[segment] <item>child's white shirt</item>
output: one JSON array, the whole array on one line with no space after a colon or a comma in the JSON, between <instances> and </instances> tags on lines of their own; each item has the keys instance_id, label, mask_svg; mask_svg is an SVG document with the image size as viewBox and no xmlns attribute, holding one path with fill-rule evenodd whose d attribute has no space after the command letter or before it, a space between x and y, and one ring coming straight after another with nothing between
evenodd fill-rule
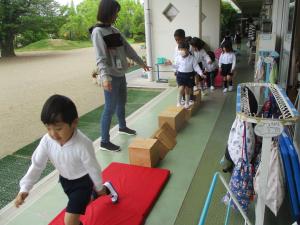
<instances>
[{"instance_id":1,"label":"child's white shirt","mask_svg":"<svg viewBox=\"0 0 300 225\"><path fill-rule=\"evenodd\" d=\"M48 159L52 162L54 166L58 171L61 176L69 180L77 179L89 173L89 175L93 182L97 191L101 190L102 188L101 168L96 158L92 141L83 134L80 130L76 129L73 134L70 140L62 146L55 140L51 138L49 134L45 134L42 138L38 146L32 156L32 163L27 172L20 182L20 192L29 192L38 180L42 172L46 167Z\"/></svg>"},{"instance_id":2,"label":"child's white shirt","mask_svg":"<svg viewBox=\"0 0 300 225\"><path fill-rule=\"evenodd\" d=\"M178 72L187 73L195 71L200 75L203 75L203 73L194 56L189 54L187 57L182 57L180 54L175 60L175 62L173 66Z\"/></svg>"},{"instance_id":3,"label":"child's white shirt","mask_svg":"<svg viewBox=\"0 0 300 225\"><path fill-rule=\"evenodd\" d=\"M198 64L199 63L201 62L203 64L210 62L211 60L209 56L204 49L199 50L201 51L193 51L192 53L194 56Z\"/></svg>"},{"instance_id":4,"label":"child's white shirt","mask_svg":"<svg viewBox=\"0 0 300 225\"><path fill-rule=\"evenodd\" d=\"M232 72L235 68L236 64L236 57L234 53L232 52L224 52L220 55L219 62L219 67L221 67L221 64L232 64L232 66L231 70Z\"/></svg>"},{"instance_id":5,"label":"child's white shirt","mask_svg":"<svg viewBox=\"0 0 300 225\"><path fill-rule=\"evenodd\" d=\"M211 72L216 70L217 68L218 70L218 61L216 58L215 61L211 62L210 64L206 63L205 62L204 67L207 72Z\"/></svg>"}]
</instances>

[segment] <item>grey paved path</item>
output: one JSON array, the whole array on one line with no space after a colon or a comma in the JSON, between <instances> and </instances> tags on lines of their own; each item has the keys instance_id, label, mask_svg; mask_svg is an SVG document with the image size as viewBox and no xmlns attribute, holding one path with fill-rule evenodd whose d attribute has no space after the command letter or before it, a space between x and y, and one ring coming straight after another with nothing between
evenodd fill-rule
<instances>
[{"instance_id":1,"label":"grey paved path","mask_svg":"<svg viewBox=\"0 0 300 225\"><path fill-rule=\"evenodd\" d=\"M40 113L42 105L49 96L56 93L68 96L74 101L77 106L80 115L84 114L103 104L103 96L101 88L93 83L91 77L91 72L94 67L95 61L93 48L80 49L67 51L39 52L19 53L18 57L6 59L0 59L0 158L15 151L40 137L46 131L43 125L40 121ZM141 77L142 71L139 70L127 75L129 86L150 87L155 88L157 83L152 83ZM157 84L162 87L166 85Z\"/></svg>"}]
</instances>

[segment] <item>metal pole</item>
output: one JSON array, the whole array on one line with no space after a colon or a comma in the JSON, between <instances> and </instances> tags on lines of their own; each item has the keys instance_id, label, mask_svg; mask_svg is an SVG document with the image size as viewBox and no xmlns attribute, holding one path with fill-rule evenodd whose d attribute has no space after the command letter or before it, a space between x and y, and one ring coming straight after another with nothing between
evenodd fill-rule
<instances>
[{"instance_id":1,"label":"metal pole","mask_svg":"<svg viewBox=\"0 0 300 225\"><path fill-rule=\"evenodd\" d=\"M150 15L149 0L145 0L144 3L144 7L145 25L145 29L146 47L147 61L147 65L153 67L152 56L152 35L151 28ZM147 72L148 79L149 81L153 81L154 79L153 73L154 72L151 71Z\"/></svg>"},{"instance_id":2,"label":"metal pole","mask_svg":"<svg viewBox=\"0 0 300 225\"><path fill-rule=\"evenodd\" d=\"M213 178L213 180L211 184L209 192L205 202L205 205L204 205L202 213L200 218L199 223L198 225L204 225L205 223L205 222L207 215L208 211L212 198L213 193L214 191L218 176L218 173L216 173Z\"/></svg>"}]
</instances>

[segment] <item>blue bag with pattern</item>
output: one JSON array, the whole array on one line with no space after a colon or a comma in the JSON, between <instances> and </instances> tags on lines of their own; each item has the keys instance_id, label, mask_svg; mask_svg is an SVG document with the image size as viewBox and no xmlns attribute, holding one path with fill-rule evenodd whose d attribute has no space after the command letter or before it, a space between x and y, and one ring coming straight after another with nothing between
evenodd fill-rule
<instances>
[{"instance_id":1,"label":"blue bag with pattern","mask_svg":"<svg viewBox=\"0 0 300 225\"><path fill-rule=\"evenodd\" d=\"M234 167L232 175L229 183L229 187L230 189L237 199L243 210L246 212L248 211L248 207L252 198L254 194L253 177L254 175L252 166L248 159L248 154L246 154L247 150L246 135L246 126L244 126L243 144L244 148L242 151L242 155L235 167ZM227 194L223 197L223 201L226 205L229 204L230 196L230 195L227 191ZM236 207L233 202L232 205L235 209ZM245 155L245 159L244 159L243 155Z\"/></svg>"}]
</instances>

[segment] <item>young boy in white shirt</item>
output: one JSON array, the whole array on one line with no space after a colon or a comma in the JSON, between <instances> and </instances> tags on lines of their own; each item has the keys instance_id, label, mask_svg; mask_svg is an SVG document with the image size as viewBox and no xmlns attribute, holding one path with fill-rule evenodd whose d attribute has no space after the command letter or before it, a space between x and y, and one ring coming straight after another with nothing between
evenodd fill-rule
<instances>
[{"instance_id":1,"label":"young boy in white shirt","mask_svg":"<svg viewBox=\"0 0 300 225\"><path fill-rule=\"evenodd\" d=\"M116 203L118 199L118 195L110 182L102 184L101 169L99 164L96 158L92 141L84 135L81 131L77 129L78 121L78 114L75 104L67 97L60 95L52 95L46 102L43 107L41 114L41 119L48 131L42 138L38 146L32 156L32 163L27 172L20 182L20 191L16 197L14 206L18 207L23 204L33 186L38 180L47 163L48 158L59 172L59 180L69 200L66 209L64 221L66 225L82 225L79 218L81 214L85 214L86 207L92 199L104 195L111 194L112 203Z\"/></svg>"},{"instance_id":2,"label":"young boy in white shirt","mask_svg":"<svg viewBox=\"0 0 300 225\"><path fill-rule=\"evenodd\" d=\"M175 59L175 61L173 67L176 69L177 73L176 78L179 89L179 92L177 100L177 106L180 107L181 105L181 100L183 95L185 94L185 101L184 108L188 109L191 103L189 102L192 89L194 85L194 76L195 72L200 76L204 78L206 76L204 76L202 71L195 58L189 51L189 43L185 42L178 44L179 54Z\"/></svg>"}]
</instances>

